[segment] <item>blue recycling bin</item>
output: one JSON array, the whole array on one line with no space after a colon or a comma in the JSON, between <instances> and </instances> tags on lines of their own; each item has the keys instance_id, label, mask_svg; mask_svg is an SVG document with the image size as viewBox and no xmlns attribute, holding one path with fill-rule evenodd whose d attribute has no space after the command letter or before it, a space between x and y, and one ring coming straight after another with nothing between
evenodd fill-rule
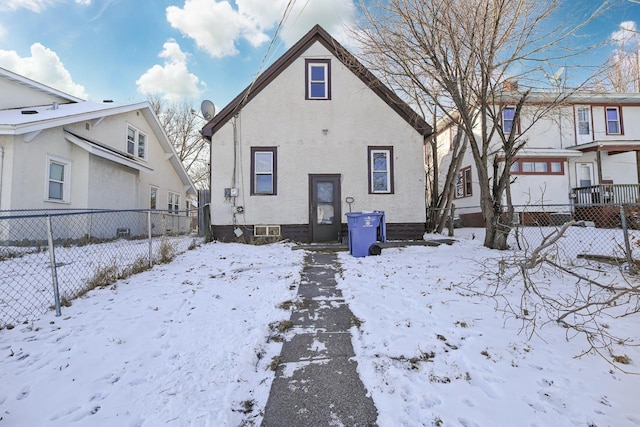
<instances>
[{"instance_id":1,"label":"blue recycling bin","mask_svg":"<svg viewBox=\"0 0 640 427\"><path fill-rule=\"evenodd\" d=\"M380 248L376 244L379 240L383 242L386 240L386 228L384 211L374 211L372 212L352 212L346 213L348 225L349 239L349 251L352 256L357 257L364 257L373 253L380 254Z\"/></svg>"}]
</instances>

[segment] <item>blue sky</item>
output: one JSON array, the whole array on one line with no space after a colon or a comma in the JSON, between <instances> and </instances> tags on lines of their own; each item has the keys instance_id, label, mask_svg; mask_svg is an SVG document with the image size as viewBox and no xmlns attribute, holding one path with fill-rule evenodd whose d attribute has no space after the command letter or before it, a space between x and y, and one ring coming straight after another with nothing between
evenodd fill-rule
<instances>
[{"instance_id":1,"label":"blue sky","mask_svg":"<svg viewBox=\"0 0 640 427\"><path fill-rule=\"evenodd\" d=\"M248 84L259 70L276 27L290 0L0 0L0 66L68 93L90 100L141 101L151 92L172 100L187 98L196 107L202 99L210 99L219 107L223 107ZM348 44L344 30L357 16L356 0L299 0L291 2L293 7L267 59L267 66L316 23L320 24L342 42ZM587 30L591 38L603 41L612 34L623 21L640 21L640 3L628 0L624 4L592 23ZM567 0L567 4L576 8L580 3L592 6L598 1Z\"/></svg>"}]
</instances>

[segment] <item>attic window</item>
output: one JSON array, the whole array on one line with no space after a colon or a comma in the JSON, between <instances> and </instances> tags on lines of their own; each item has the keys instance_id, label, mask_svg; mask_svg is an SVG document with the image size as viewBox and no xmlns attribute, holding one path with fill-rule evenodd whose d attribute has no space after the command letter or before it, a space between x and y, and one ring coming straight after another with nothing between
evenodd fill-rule
<instances>
[{"instance_id":1,"label":"attic window","mask_svg":"<svg viewBox=\"0 0 640 427\"><path fill-rule=\"evenodd\" d=\"M306 69L306 88L305 99L312 100L327 100L331 99L330 75L331 73L330 60L308 59L305 61Z\"/></svg>"},{"instance_id":2,"label":"attic window","mask_svg":"<svg viewBox=\"0 0 640 427\"><path fill-rule=\"evenodd\" d=\"M126 149L127 153L131 155L136 156L142 159L146 159L147 152L146 135L134 127L130 125L127 128L127 144Z\"/></svg>"}]
</instances>

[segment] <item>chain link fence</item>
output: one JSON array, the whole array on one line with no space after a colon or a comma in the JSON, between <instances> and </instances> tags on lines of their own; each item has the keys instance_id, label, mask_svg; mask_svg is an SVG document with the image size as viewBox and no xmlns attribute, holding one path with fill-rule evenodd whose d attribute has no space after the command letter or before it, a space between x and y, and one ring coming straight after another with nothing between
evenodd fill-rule
<instances>
[{"instance_id":1,"label":"chain link fence","mask_svg":"<svg viewBox=\"0 0 640 427\"><path fill-rule=\"evenodd\" d=\"M603 262L617 265L634 274L640 267L640 204L610 204L598 203L592 204L514 206L515 216L508 242L512 248L530 252L551 238L568 223L562 237L554 244L555 258L566 267L588 264L590 262ZM456 228L469 227L485 228L480 207L453 208L438 212L429 211L429 218L440 218L437 214L445 212L445 223L455 237Z\"/></svg>"},{"instance_id":2,"label":"chain link fence","mask_svg":"<svg viewBox=\"0 0 640 427\"><path fill-rule=\"evenodd\" d=\"M140 210L111 211L105 210L77 211L6 211L0 212L0 328L35 319L48 310L55 309L59 315L61 306L97 287L107 286L117 280L150 268L153 264L167 262L178 254L195 247L205 239L198 235L198 218L202 213L197 210L176 212Z\"/></svg>"}]
</instances>

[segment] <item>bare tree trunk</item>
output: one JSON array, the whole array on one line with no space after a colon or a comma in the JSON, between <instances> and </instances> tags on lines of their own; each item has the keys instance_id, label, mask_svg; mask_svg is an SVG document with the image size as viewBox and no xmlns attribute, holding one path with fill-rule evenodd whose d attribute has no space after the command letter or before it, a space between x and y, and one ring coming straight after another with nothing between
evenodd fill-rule
<instances>
[{"instance_id":1,"label":"bare tree trunk","mask_svg":"<svg viewBox=\"0 0 640 427\"><path fill-rule=\"evenodd\" d=\"M480 189L482 212L486 229L485 244L489 248L505 249L514 209L508 205L503 217L503 200L508 188L509 170L515 157L526 142L525 132L567 97L568 93L557 94L556 99L546 99L542 106L528 106L526 125L519 123L521 111L530 91L504 90L503 84L510 79L524 79L534 87L549 83L535 83L542 73L539 57L544 57L548 63L562 62L580 50L573 50L565 43L584 22L573 25L568 21L577 15L566 14L562 0L370 0L361 2L362 19L361 28L351 34L361 47L363 63L399 88L410 88L410 99L429 99L466 134L473 157ZM510 129L503 130L502 113L517 105ZM503 163L490 175L490 165L497 157ZM449 197L436 197L438 207L447 206ZM557 11L564 17L555 28L552 23ZM594 11L591 18L604 9L599 5L590 5ZM451 188L448 182L443 188ZM432 199L430 206L436 206Z\"/></svg>"}]
</instances>

